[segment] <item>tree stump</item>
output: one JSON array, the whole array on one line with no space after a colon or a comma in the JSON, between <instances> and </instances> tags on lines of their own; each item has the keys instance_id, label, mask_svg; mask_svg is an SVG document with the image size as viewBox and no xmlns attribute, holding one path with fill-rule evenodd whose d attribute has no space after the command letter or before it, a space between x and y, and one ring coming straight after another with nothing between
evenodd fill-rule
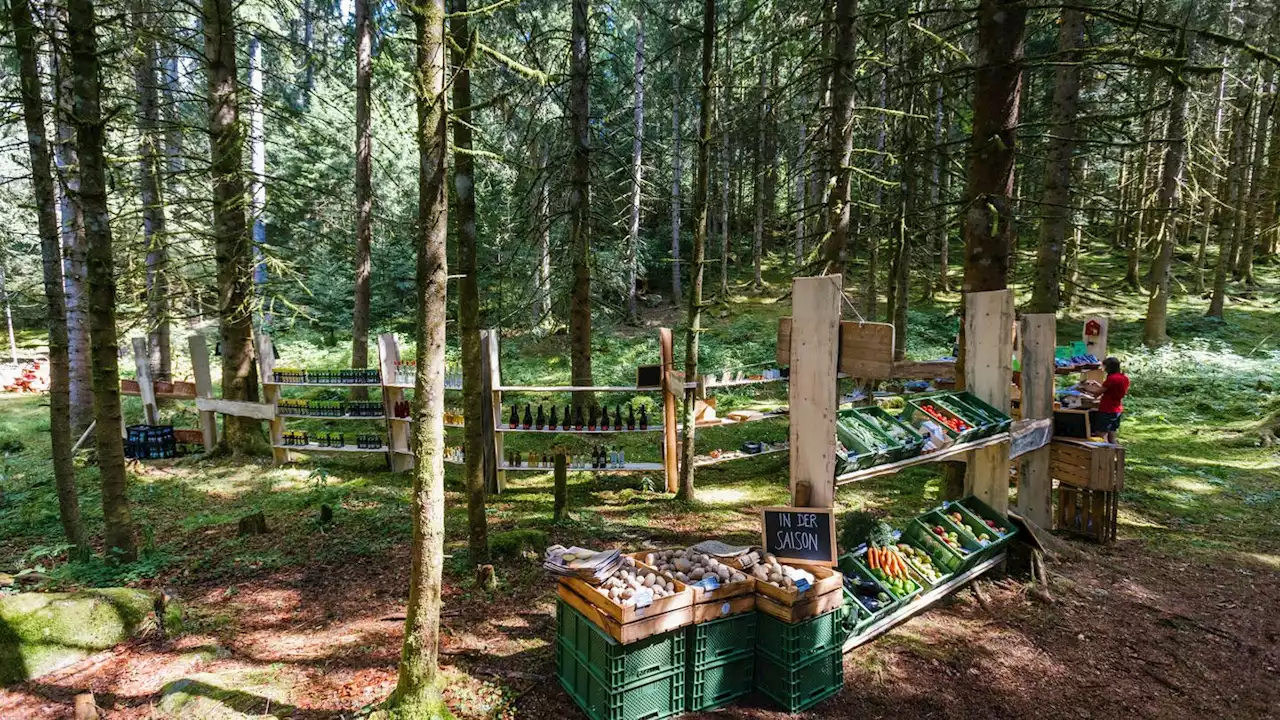
<instances>
[{"instance_id":1,"label":"tree stump","mask_svg":"<svg viewBox=\"0 0 1280 720\"><path fill-rule=\"evenodd\" d=\"M243 537L251 535L256 535L265 534L269 532L266 522L265 516L262 512L258 512L240 519L238 525L238 536Z\"/></svg>"},{"instance_id":2,"label":"tree stump","mask_svg":"<svg viewBox=\"0 0 1280 720\"><path fill-rule=\"evenodd\" d=\"M491 591L495 590L497 585L495 569L492 564L483 564L476 567L476 582L477 586L485 590Z\"/></svg>"}]
</instances>

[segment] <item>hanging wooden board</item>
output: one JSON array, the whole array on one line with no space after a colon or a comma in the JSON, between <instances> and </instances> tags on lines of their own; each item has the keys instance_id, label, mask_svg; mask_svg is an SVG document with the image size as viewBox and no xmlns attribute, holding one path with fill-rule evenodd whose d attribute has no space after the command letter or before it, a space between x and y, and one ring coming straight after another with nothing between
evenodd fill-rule
<instances>
[{"instance_id":1,"label":"hanging wooden board","mask_svg":"<svg viewBox=\"0 0 1280 720\"><path fill-rule=\"evenodd\" d=\"M893 375L893 356L895 337L895 328L891 324L854 321L842 321L840 328L840 345L838 363L838 370L851 377L863 379L890 379Z\"/></svg>"},{"instance_id":2,"label":"hanging wooden board","mask_svg":"<svg viewBox=\"0 0 1280 720\"><path fill-rule=\"evenodd\" d=\"M788 367L790 364L790 352L792 321L792 317L788 316L779 318L776 351L776 362L779 367Z\"/></svg>"}]
</instances>

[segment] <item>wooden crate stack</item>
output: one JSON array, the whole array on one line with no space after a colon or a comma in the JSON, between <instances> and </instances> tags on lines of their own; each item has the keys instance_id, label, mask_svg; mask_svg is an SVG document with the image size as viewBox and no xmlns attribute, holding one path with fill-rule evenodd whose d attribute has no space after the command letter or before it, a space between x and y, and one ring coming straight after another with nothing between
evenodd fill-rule
<instances>
[{"instance_id":1,"label":"wooden crate stack","mask_svg":"<svg viewBox=\"0 0 1280 720\"><path fill-rule=\"evenodd\" d=\"M808 571L814 575L816 581L803 593L794 588L781 588L765 582L757 582L755 599L757 609L787 623L794 623L818 616L840 607L843 603L843 576L839 571L823 566L790 562L785 563Z\"/></svg>"},{"instance_id":2,"label":"wooden crate stack","mask_svg":"<svg viewBox=\"0 0 1280 720\"><path fill-rule=\"evenodd\" d=\"M1060 438L1052 442L1050 469L1052 479L1058 483L1058 503L1056 521L1058 529L1102 543L1115 541L1119 496L1123 489L1125 456L1123 447L1112 444Z\"/></svg>"}]
</instances>

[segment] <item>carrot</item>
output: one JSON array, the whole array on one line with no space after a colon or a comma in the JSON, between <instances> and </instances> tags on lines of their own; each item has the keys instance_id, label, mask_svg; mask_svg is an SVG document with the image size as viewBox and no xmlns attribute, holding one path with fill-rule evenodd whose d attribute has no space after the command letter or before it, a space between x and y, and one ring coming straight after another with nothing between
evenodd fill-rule
<instances>
[{"instance_id":1,"label":"carrot","mask_svg":"<svg viewBox=\"0 0 1280 720\"><path fill-rule=\"evenodd\" d=\"M873 548L875 561L875 567L879 569L885 569L881 552L879 547Z\"/></svg>"},{"instance_id":2,"label":"carrot","mask_svg":"<svg viewBox=\"0 0 1280 720\"><path fill-rule=\"evenodd\" d=\"M867 550L866 557L868 565L871 569L875 569L878 567L876 562L875 547L869 545Z\"/></svg>"}]
</instances>

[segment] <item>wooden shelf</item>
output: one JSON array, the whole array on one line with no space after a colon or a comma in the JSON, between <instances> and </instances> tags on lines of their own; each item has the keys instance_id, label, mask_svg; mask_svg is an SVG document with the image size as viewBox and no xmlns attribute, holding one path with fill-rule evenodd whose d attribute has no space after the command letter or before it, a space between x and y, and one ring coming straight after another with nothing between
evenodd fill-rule
<instances>
[{"instance_id":1,"label":"wooden shelf","mask_svg":"<svg viewBox=\"0 0 1280 720\"><path fill-rule=\"evenodd\" d=\"M393 422L401 422L410 424L415 421L409 417L389 417L387 419ZM466 425L458 423L444 423L444 427L451 428L462 428Z\"/></svg>"},{"instance_id":2,"label":"wooden shelf","mask_svg":"<svg viewBox=\"0 0 1280 720\"><path fill-rule=\"evenodd\" d=\"M382 383L381 386L387 388L405 390L414 390L416 386L414 383ZM447 391L461 391L463 387L459 384L446 384L443 388Z\"/></svg>"},{"instance_id":3,"label":"wooden shelf","mask_svg":"<svg viewBox=\"0 0 1280 720\"><path fill-rule=\"evenodd\" d=\"M662 471L664 466L660 463L628 463L621 467L591 468L577 468L571 467L567 468L567 472L595 472L599 473L622 472ZM497 468L503 471L523 471L554 472L554 467L520 466L512 466L504 464Z\"/></svg>"},{"instance_id":4,"label":"wooden shelf","mask_svg":"<svg viewBox=\"0 0 1280 720\"><path fill-rule=\"evenodd\" d=\"M695 467L704 467L719 464L719 463L750 458L757 458L783 452L788 452L790 448L786 447L768 449L758 453L747 453L739 451L731 451L733 454L723 454L717 458L711 458L704 460L695 460Z\"/></svg>"},{"instance_id":5,"label":"wooden shelf","mask_svg":"<svg viewBox=\"0 0 1280 720\"><path fill-rule=\"evenodd\" d=\"M984 573L1003 562L1007 556L1004 552L980 563L972 568L930 589L911 602L877 621L862 633L846 641L843 647L843 652L848 652L875 639L897 625L923 612L954 591L966 585Z\"/></svg>"},{"instance_id":6,"label":"wooden shelf","mask_svg":"<svg viewBox=\"0 0 1280 720\"><path fill-rule=\"evenodd\" d=\"M655 392L660 391L662 387L612 386L535 386L505 385L494 388L494 390L504 392Z\"/></svg>"},{"instance_id":7,"label":"wooden shelf","mask_svg":"<svg viewBox=\"0 0 1280 720\"><path fill-rule=\"evenodd\" d=\"M273 448L294 452L344 452L367 453L385 453L389 451L386 445L376 449L364 448L359 448L354 446L334 447L324 447L311 443L304 445L273 445Z\"/></svg>"},{"instance_id":8,"label":"wooden shelf","mask_svg":"<svg viewBox=\"0 0 1280 720\"><path fill-rule=\"evenodd\" d=\"M283 418L315 420L357 420L384 421L387 419L385 415L371 416L343 415L337 416L329 416L309 415L282 413L277 413L277 416Z\"/></svg>"},{"instance_id":9,"label":"wooden shelf","mask_svg":"<svg viewBox=\"0 0 1280 720\"><path fill-rule=\"evenodd\" d=\"M972 451L1010 441L1010 436L1007 431L981 440L952 446L941 450L898 461L849 472L836 477L837 485L855 482L882 475L896 473L906 468L960 457Z\"/></svg>"},{"instance_id":10,"label":"wooden shelf","mask_svg":"<svg viewBox=\"0 0 1280 720\"><path fill-rule=\"evenodd\" d=\"M725 418L714 422L700 423L695 424L695 430L712 429L722 427L726 427L741 424L786 417L791 416L789 412L779 412L763 413L760 415L741 420L736 420ZM677 431L683 433L683 426L678 426Z\"/></svg>"},{"instance_id":11,"label":"wooden shelf","mask_svg":"<svg viewBox=\"0 0 1280 720\"><path fill-rule=\"evenodd\" d=\"M778 378L756 379L748 379L729 381L721 381L714 383L709 383L704 386L707 390L719 388L735 387L751 385L772 383L789 381L789 377L776 377ZM697 388L697 383L687 384L686 388Z\"/></svg>"},{"instance_id":12,"label":"wooden shelf","mask_svg":"<svg viewBox=\"0 0 1280 720\"><path fill-rule=\"evenodd\" d=\"M567 430L561 429L536 429L532 428L526 429L521 427L513 428L503 425L495 427L495 432L504 433L579 434L613 434L618 435L625 434L657 432L663 431L663 426L652 426L646 429L624 430L592 430L584 429L580 430L572 429Z\"/></svg>"},{"instance_id":13,"label":"wooden shelf","mask_svg":"<svg viewBox=\"0 0 1280 720\"><path fill-rule=\"evenodd\" d=\"M299 386L314 387L345 388L356 388L360 387L371 388L380 388L385 386L381 383L332 383L310 382L289 382L263 381L262 385L283 386Z\"/></svg>"}]
</instances>

